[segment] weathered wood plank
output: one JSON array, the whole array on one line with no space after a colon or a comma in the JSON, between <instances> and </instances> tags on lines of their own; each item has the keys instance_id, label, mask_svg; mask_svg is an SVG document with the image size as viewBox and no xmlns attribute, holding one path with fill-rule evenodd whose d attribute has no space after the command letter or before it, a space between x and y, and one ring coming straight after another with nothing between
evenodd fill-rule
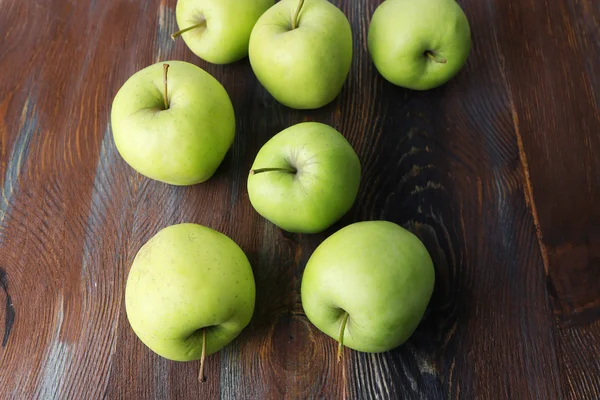
<instances>
[{"instance_id":1,"label":"weathered wood plank","mask_svg":"<svg viewBox=\"0 0 600 400\"><path fill-rule=\"evenodd\" d=\"M600 324L600 230L600 211L597 205L600 198L600 158L595 154L600 148L600 68L600 3L590 0L577 2L559 2L552 6L541 2L529 1L520 3L518 8L499 2L496 23L500 38L499 45L504 55L502 63L510 90L514 121L523 165L526 172L526 195L534 216L557 327L556 339L564 398L600 398Z\"/></svg>"}]
</instances>

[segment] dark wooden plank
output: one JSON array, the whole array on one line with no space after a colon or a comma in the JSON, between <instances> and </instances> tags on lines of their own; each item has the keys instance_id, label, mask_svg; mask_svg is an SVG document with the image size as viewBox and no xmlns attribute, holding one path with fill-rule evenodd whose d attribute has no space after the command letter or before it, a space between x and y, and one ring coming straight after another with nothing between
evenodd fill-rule
<instances>
[{"instance_id":1,"label":"dark wooden plank","mask_svg":"<svg viewBox=\"0 0 600 400\"><path fill-rule=\"evenodd\" d=\"M528 200L535 217L558 333L556 338L564 398L600 398L600 301L600 210L597 205L600 200L600 159L597 154L600 144L600 5L597 1L585 0L577 2L559 2L552 6L533 1L520 2L517 7L508 4L498 4L496 18L501 46L504 56L503 65L510 88L513 117L526 174Z\"/></svg>"},{"instance_id":2,"label":"dark wooden plank","mask_svg":"<svg viewBox=\"0 0 600 400\"><path fill-rule=\"evenodd\" d=\"M116 235L120 215L114 210L111 197L94 195L94 179L102 138L106 133L113 75L111 63L122 57L112 46L120 44L120 34L128 35L135 32L126 15L138 12L135 4L108 4L104 7L99 3L10 3L0 25L11 29L2 32L2 68L14 78L2 80L1 95L8 102L2 119L8 121L2 132L3 143L11 143L10 152L3 152L3 196L6 206L3 222L1 258L5 264L16 313L14 329L3 352L2 397L77 398L100 398L107 385L116 336L115 331L126 269L114 268L121 246ZM98 180L105 194L113 182L103 178L101 170ZM97 257L97 247L103 247L110 256L107 263ZM24 47L11 45L20 42Z\"/></svg>"},{"instance_id":3,"label":"dark wooden plank","mask_svg":"<svg viewBox=\"0 0 600 400\"><path fill-rule=\"evenodd\" d=\"M367 55L365 41L370 16L379 2L332 1L346 13L353 27L355 56L349 80L338 99L323 109L307 112L294 111L277 104L255 80L247 60L228 66L211 66L191 54L181 41L173 43L167 35L175 29L174 2L158 1L20 2L4 0L0 17L0 227L1 317L4 341L0 351L0 397L55 398L450 398L598 398L598 309L595 200L598 193L598 102L598 7L590 0L555 7L542 2L460 1L473 25L474 51L464 71L446 87L420 94L391 86L378 76ZM122 299L127 272L138 248L161 227L183 221L201 222L232 237L247 253L255 272L258 293L255 317L239 339L207 361L207 384L196 384L197 363L173 363L156 356L141 344L128 325ZM344 365L335 363L335 343L309 324L301 309L299 290L303 267L314 249L329 234L352 221L385 218L403 224L423 238L435 261L438 281L430 309L420 328L406 345L386 354L368 355L347 351ZM216 175L205 184L180 189L142 178L125 164L114 148L108 118L113 95L133 72L155 61L179 58L202 66L224 84L235 106L238 130L234 146ZM364 176L358 201L347 217L320 235L286 235L253 212L246 194L246 174L257 151L273 134L304 119L328 123L345 133L362 160ZM570 196L572 186L587 196ZM575 140L564 140L567 131Z\"/></svg>"}]
</instances>

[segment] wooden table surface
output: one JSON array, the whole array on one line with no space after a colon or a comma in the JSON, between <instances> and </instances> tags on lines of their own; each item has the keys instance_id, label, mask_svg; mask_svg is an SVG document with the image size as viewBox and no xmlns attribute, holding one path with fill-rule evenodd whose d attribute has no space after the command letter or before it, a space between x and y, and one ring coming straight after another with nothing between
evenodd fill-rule
<instances>
[{"instance_id":1,"label":"wooden table surface","mask_svg":"<svg viewBox=\"0 0 600 400\"><path fill-rule=\"evenodd\" d=\"M354 58L349 78L340 96L330 106L314 111L295 111L277 104L258 83L246 59L229 66L210 65L193 55L181 41L173 42L168 35L176 29L175 0L0 0L0 340L0 399L234 399L376 398L381 399L599 399L600 395L600 158L600 51L600 2L593 0L459 0L472 26L473 50L466 66L447 86L426 92L413 92L390 85L376 73L366 49L366 36L370 18L380 1L332 0L347 14L354 31ZM201 223L231 236L249 256L256 277L257 301L253 321L238 339L206 362L207 384L196 382L198 363L172 363L150 352L136 337L128 324L124 306L124 288L129 267L139 247L162 227L183 221ZM410 342L390 352L371 356L346 350L343 366L335 363L336 343L314 328L302 312L299 291L303 268L312 251L326 236L353 221L385 218L409 228L425 242L435 261L437 284L427 315ZM208 182L190 187L174 187L139 176L118 156L108 119L113 95L132 73L152 63L172 59L187 60L209 71L225 86L235 106L238 129L235 143L216 175ZM364 168L357 204L337 225L319 235L288 235L263 219L250 207L245 180L256 152L276 132L301 121L322 121L340 130L356 149Z\"/></svg>"}]
</instances>

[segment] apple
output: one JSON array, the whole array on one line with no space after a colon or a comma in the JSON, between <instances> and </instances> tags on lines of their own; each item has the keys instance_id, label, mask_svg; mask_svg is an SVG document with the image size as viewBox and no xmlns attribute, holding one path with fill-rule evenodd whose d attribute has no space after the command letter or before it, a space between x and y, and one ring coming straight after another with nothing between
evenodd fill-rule
<instances>
[{"instance_id":1,"label":"apple","mask_svg":"<svg viewBox=\"0 0 600 400\"><path fill-rule=\"evenodd\" d=\"M211 63L218 64L228 64L248 56L248 47L251 31L259 17L270 7L274 4L274 0L178 0L176 8L176 17L177 23L181 30L171 35L173 39L181 35L184 41L191 51L199 57Z\"/></svg>"},{"instance_id":2,"label":"apple","mask_svg":"<svg viewBox=\"0 0 600 400\"><path fill-rule=\"evenodd\" d=\"M353 205L359 188L361 169L359 160L352 147L340 133L328 125L314 122L307 122L295 125L284 130L272 137L258 152L249 175L247 185L250 202L259 214L284 230L297 233L315 233L323 231L343 216Z\"/></svg>"},{"instance_id":3,"label":"apple","mask_svg":"<svg viewBox=\"0 0 600 400\"><path fill-rule=\"evenodd\" d=\"M326 0L282 0L265 12L257 22L252 31L249 47L249 57L252 68L259 81L278 102L295 109L315 109L330 103L340 92L349 72L352 56L352 34L350 25L343 12Z\"/></svg>"},{"instance_id":4,"label":"apple","mask_svg":"<svg viewBox=\"0 0 600 400\"><path fill-rule=\"evenodd\" d=\"M252 269L243 251L229 237L212 229L197 224L183 223L164 228L143 245L135 257L128 276L125 293L126 313L132 329L142 342L161 357L176 361L189 361L201 359L200 379L203 375L204 357L216 352L234 340L248 324L253 314L255 301L255 284Z\"/></svg>"},{"instance_id":5,"label":"apple","mask_svg":"<svg viewBox=\"0 0 600 400\"><path fill-rule=\"evenodd\" d=\"M444 84L457 74L467 60L471 47L471 36L469 23L461 7L453 0L387 0L378 6L371 20L368 35L368 50L377 69L385 79L396 85L415 90L427 90Z\"/></svg>"},{"instance_id":6,"label":"apple","mask_svg":"<svg viewBox=\"0 0 600 400\"><path fill-rule=\"evenodd\" d=\"M342 355L342 345L358 351L374 353L388 351L404 343L414 332L423 316L433 291L435 275L432 261L425 247L419 239L407 230L391 222L385 221L357 222L339 230L322 242L311 256L306 266L301 283L301 293L302 305L309 320L320 330L339 342L338 357Z\"/></svg>"},{"instance_id":7,"label":"apple","mask_svg":"<svg viewBox=\"0 0 600 400\"><path fill-rule=\"evenodd\" d=\"M196 66L182 61L168 61L149 66L133 74L119 90L114 99L111 112L111 120L114 140L119 153L130 166L146 177L174 185L190 185L206 181L214 174L233 142L235 134L235 119L233 107L229 97L222 85L208 73Z\"/></svg>"}]
</instances>

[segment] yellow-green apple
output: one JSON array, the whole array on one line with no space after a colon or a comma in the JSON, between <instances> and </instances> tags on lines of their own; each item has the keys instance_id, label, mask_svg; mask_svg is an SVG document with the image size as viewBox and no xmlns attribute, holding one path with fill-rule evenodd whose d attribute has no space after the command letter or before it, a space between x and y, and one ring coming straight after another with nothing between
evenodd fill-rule
<instances>
[{"instance_id":1,"label":"yellow-green apple","mask_svg":"<svg viewBox=\"0 0 600 400\"><path fill-rule=\"evenodd\" d=\"M236 243L224 234L197 224L186 223L169 226L163 229L143 245L135 257L128 276L125 293L126 313L132 329L143 343L160 356L171 360L180 361L202 360L200 377L205 356L216 352L234 340L248 324L253 314L255 301L255 284L252 269L244 253Z\"/></svg>"},{"instance_id":2,"label":"yellow-green apple","mask_svg":"<svg viewBox=\"0 0 600 400\"><path fill-rule=\"evenodd\" d=\"M173 38L181 35L189 49L199 57L211 63L218 64L226 64L231 63L247 56L250 34L256 22L263 13L274 4L274 0L178 0L176 7L176 18L178 25L181 30L172 34Z\"/></svg>"},{"instance_id":3,"label":"yellow-green apple","mask_svg":"<svg viewBox=\"0 0 600 400\"><path fill-rule=\"evenodd\" d=\"M113 100L111 118L114 139L118 152L130 166L146 177L174 185L189 185L207 181L214 173L235 139L235 120L233 107L227 92L215 78L197 66L181 61L167 61L149 66L137 72L128 79L120 89Z\"/></svg>"},{"instance_id":4,"label":"yellow-green apple","mask_svg":"<svg viewBox=\"0 0 600 400\"><path fill-rule=\"evenodd\" d=\"M375 66L385 79L396 85L416 90L427 90L444 84L457 74L467 60L471 47L471 36L469 23L462 9L455 0L387 0L378 6L371 20L368 35L368 48Z\"/></svg>"},{"instance_id":5,"label":"yellow-green apple","mask_svg":"<svg viewBox=\"0 0 600 400\"><path fill-rule=\"evenodd\" d=\"M349 72L352 56L352 36L350 24L342 11L326 0L282 0L265 12L258 21L252 31L249 47L249 56L252 68L259 81L277 101L289 107L299 109L313 109L321 107L329 103L339 94Z\"/></svg>"},{"instance_id":6,"label":"yellow-green apple","mask_svg":"<svg viewBox=\"0 0 600 400\"><path fill-rule=\"evenodd\" d=\"M322 242L311 256L306 266L301 283L301 297L304 310L309 320L320 330L339 341L339 356L343 345L362 352L382 352L390 350L405 342L414 332L423 316L433 291L435 275L432 261L425 247L417 237L404 228L387 221L370 221L355 223L339 230Z\"/></svg>"},{"instance_id":7,"label":"yellow-green apple","mask_svg":"<svg viewBox=\"0 0 600 400\"><path fill-rule=\"evenodd\" d=\"M249 175L247 185L250 201L258 213L284 230L299 233L315 233L323 231L343 216L353 205L359 188L361 169L359 160L351 145L338 131L325 124L313 122L307 122L295 125L284 130L272 137L258 152Z\"/></svg>"}]
</instances>

